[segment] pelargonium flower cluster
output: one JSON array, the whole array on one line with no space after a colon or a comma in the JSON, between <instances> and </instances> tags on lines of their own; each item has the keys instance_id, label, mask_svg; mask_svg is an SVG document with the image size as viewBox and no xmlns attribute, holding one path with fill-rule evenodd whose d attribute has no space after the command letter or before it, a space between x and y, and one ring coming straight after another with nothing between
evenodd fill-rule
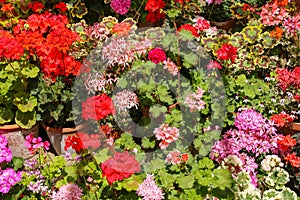
<instances>
[{"instance_id":1,"label":"pelargonium flower cluster","mask_svg":"<svg viewBox=\"0 0 300 200\"><path fill-rule=\"evenodd\" d=\"M221 4L222 2L222 0L207 0L205 1L209 4L213 4L211 3L216 4Z\"/></svg>"},{"instance_id":2,"label":"pelargonium flower cluster","mask_svg":"<svg viewBox=\"0 0 300 200\"><path fill-rule=\"evenodd\" d=\"M185 154L180 154L182 153L178 150L174 150L176 151L173 151L168 154L166 159L165 162L169 164L171 163L172 164L180 164L182 162L187 162L188 160L188 154L184 153Z\"/></svg>"},{"instance_id":3,"label":"pelargonium flower cluster","mask_svg":"<svg viewBox=\"0 0 300 200\"><path fill-rule=\"evenodd\" d=\"M117 92L113 98L113 102L116 108L120 111L125 111L131 108L135 107L137 110L137 108L139 104L138 97L134 92L124 89L126 90L120 91L122 92Z\"/></svg>"},{"instance_id":4,"label":"pelargonium flower cluster","mask_svg":"<svg viewBox=\"0 0 300 200\"><path fill-rule=\"evenodd\" d=\"M146 3L145 10L148 11L148 15L146 17L146 21L149 22L156 22L161 19L163 19L165 18L165 14L162 12L161 11L165 6L165 4L163 0L148 0Z\"/></svg>"},{"instance_id":5,"label":"pelargonium flower cluster","mask_svg":"<svg viewBox=\"0 0 300 200\"><path fill-rule=\"evenodd\" d=\"M255 162L256 158L263 154L270 153L277 153L277 134L273 122L268 120L258 113L252 109L246 109L241 112L237 113L234 124L237 129L232 129L228 131L224 134L222 139L218 141L213 145L210 157L220 163L229 155L236 155L243 161L245 170L250 172L251 177L254 184L256 180L256 170L258 166Z\"/></svg>"},{"instance_id":6,"label":"pelargonium flower cluster","mask_svg":"<svg viewBox=\"0 0 300 200\"><path fill-rule=\"evenodd\" d=\"M261 163L261 167L264 171L268 172L272 170L273 168L278 167L283 167L284 164L282 163L280 158L276 155L266 155L264 159Z\"/></svg>"},{"instance_id":7,"label":"pelargonium flower cluster","mask_svg":"<svg viewBox=\"0 0 300 200\"><path fill-rule=\"evenodd\" d=\"M210 28L210 22L204 18L203 17L199 17L193 20L194 22L195 20L195 25L194 25L197 30L201 32L206 30Z\"/></svg>"},{"instance_id":8,"label":"pelargonium flower cluster","mask_svg":"<svg viewBox=\"0 0 300 200\"><path fill-rule=\"evenodd\" d=\"M179 136L179 129L175 127L171 127L167 124L162 124L159 128L155 128L153 132L158 140L163 140L159 143L159 147L162 149L166 149L173 141L178 140Z\"/></svg>"},{"instance_id":9,"label":"pelargonium flower cluster","mask_svg":"<svg viewBox=\"0 0 300 200\"><path fill-rule=\"evenodd\" d=\"M265 25L271 26L280 24L285 19L288 14L285 7L280 6L277 4L273 2L274 3L269 3L262 6L262 9L260 15L262 22Z\"/></svg>"},{"instance_id":10,"label":"pelargonium flower cluster","mask_svg":"<svg viewBox=\"0 0 300 200\"><path fill-rule=\"evenodd\" d=\"M103 163L101 165L102 172L102 176L106 178L109 184L111 184L116 181L120 181L126 178L128 178L133 174L140 171L140 165L133 155L130 155L127 151L125 152L117 152L111 157Z\"/></svg>"},{"instance_id":11,"label":"pelargonium flower cluster","mask_svg":"<svg viewBox=\"0 0 300 200\"><path fill-rule=\"evenodd\" d=\"M161 189L157 186L153 177L155 176L151 174L147 174L147 176L143 183L139 185L139 186L136 192L138 192L136 193L144 199L142 200L160 200L164 199L163 193Z\"/></svg>"},{"instance_id":12,"label":"pelargonium flower cluster","mask_svg":"<svg viewBox=\"0 0 300 200\"><path fill-rule=\"evenodd\" d=\"M41 137L36 137L38 138L33 137L33 133L32 133L28 135L27 135L25 139L27 140L24 142L24 146L27 147L28 151L29 150L33 155L35 151L40 148L45 148L43 149L49 150L50 144L48 141L43 142Z\"/></svg>"},{"instance_id":13,"label":"pelargonium flower cluster","mask_svg":"<svg viewBox=\"0 0 300 200\"><path fill-rule=\"evenodd\" d=\"M224 43L216 52L217 58L221 60L231 60L232 64L234 62L237 57L237 47L234 47L233 45L226 43Z\"/></svg>"},{"instance_id":14,"label":"pelargonium flower cluster","mask_svg":"<svg viewBox=\"0 0 300 200\"><path fill-rule=\"evenodd\" d=\"M107 88L108 87L112 85L113 83L117 81L117 78L116 78L111 74L110 73L106 74L95 72L97 73L89 73L87 77L85 77L84 82L85 87L88 92L88 94L92 93L94 94L97 92L105 92Z\"/></svg>"},{"instance_id":15,"label":"pelargonium flower cluster","mask_svg":"<svg viewBox=\"0 0 300 200\"><path fill-rule=\"evenodd\" d=\"M293 122L294 118L290 115L283 112L279 113L281 114L275 114L269 119L271 120L279 127L284 127L285 125L290 123Z\"/></svg>"},{"instance_id":16,"label":"pelargonium flower cluster","mask_svg":"<svg viewBox=\"0 0 300 200\"><path fill-rule=\"evenodd\" d=\"M175 63L169 58L166 59L168 60L163 61L163 66L164 64L163 68L167 70L168 72L174 76L176 76L178 74L179 70Z\"/></svg>"},{"instance_id":17,"label":"pelargonium flower cluster","mask_svg":"<svg viewBox=\"0 0 300 200\"><path fill-rule=\"evenodd\" d=\"M0 193L4 193L4 194L9 192L10 188L16 184L17 183L21 181L22 177L22 173L21 171L17 172L13 170L15 169L9 168L2 170L1 168L0 171Z\"/></svg>"},{"instance_id":18,"label":"pelargonium flower cluster","mask_svg":"<svg viewBox=\"0 0 300 200\"><path fill-rule=\"evenodd\" d=\"M112 0L110 4L111 8L117 13L123 15L127 14L128 11L130 7L131 1L132 0Z\"/></svg>"},{"instance_id":19,"label":"pelargonium flower cluster","mask_svg":"<svg viewBox=\"0 0 300 200\"><path fill-rule=\"evenodd\" d=\"M56 200L81 200L82 195L83 197L82 189L78 186L75 184L69 183L66 185L64 185L60 187L58 192L53 192L52 196L51 194L51 199Z\"/></svg>"},{"instance_id":20,"label":"pelargonium flower cluster","mask_svg":"<svg viewBox=\"0 0 300 200\"><path fill-rule=\"evenodd\" d=\"M191 113L192 112L196 110L198 110L199 111L204 109L205 107L205 103L206 105L205 101L202 100L203 95L205 91L200 88L198 88L195 93L193 93L187 96L185 99L184 103L187 104L190 109Z\"/></svg>"},{"instance_id":21,"label":"pelargonium flower cluster","mask_svg":"<svg viewBox=\"0 0 300 200\"><path fill-rule=\"evenodd\" d=\"M110 33L108 29L105 25L105 24L97 22L93 24L94 25L88 27L86 31L88 36L92 39L99 41L102 41L107 39L109 34Z\"/></svg>"},{"instance_id":22,"label":"pelargonium flower cluster","mask_svg":"<svg viewBox=\"0 0 300 200\"><path fill-rule=\"evenodd\" d=\"M71 56L69 54L71 47L74 42L79 40L77 33L72 31L67 27L69 23L68 18L64 15L57 15L47 12L40 14L33 14L29 16L26 20L19 20L18 24L13 28L14 36L20 45L21 44L23 49L28 51L30 56L37 56L40 61L40 66L45 76L50 77L55 80L56 76L64 75L65 76L73 75L77 75L79 70L81 66L81 63Z\"/></svg>"},{"instance_id":23,"label":"pelargonium flower cluster","mask_svg":"<svg viewBox=\"0 0 300 200\"><path fill-rule=\"evenodd\" d=\"M284 23L284 27L286 30L288 34L290 34L294 35L298 32L300 31L300 14L297 15L286 19L285 19Z\"/></svg>"},{"instance_id":24,"label":"pelargonium flower cluster","mask_svg":"<svg viewBox=\"0 0 300 200\"><path fill-rule=\"evenodd\" d=\"M181 30L185 30L191 32L189 33L193 33L191 34L195 36L195 37L199 37L198 31L197 28L196 28L190 24L185 24L181 26L180 26L178 30L179 33Z\"/></svg>"},{"instance_id":25,"label":"pelargonium flower cluster","mask_svg":"<svg viewBox=\"0 0 300 200\"><path fill-rule=\"evenodd\" d=\"M6 59L13 60L19 60L24 53L24 48L14 36L8 32L3 30L0 30L0 59L2 60Z\"/></svg>"},{"instance_id":26,"label":"pelargonium flower cluster","mask_svg":"<svg viewBox=\"0 0 300 200\"><path fill-rule=\"evenodd\" d=\"M280 88L284 91L290 87L295 87L296 89L300 89L300 67L298 66L294 68L292 69L294 70L290 70L283 68L279 68L276 70L277 76L278 74L277 79L279 83Z\"/></svg>"},{"instance_id":27,"label":"pelargonium flower cluster","mask_svg":"<svg viewBox=\"0 0 300 200\"><path fill-rule=\"evenodd\" d=\"M83 119L87 120L90 119L99 121L99 120L104 118L111 114L115 113L112 100L110 97L103 93L100 95L98 95L87 98L88 99L84 102L82 102L82 115Z\"/></svg>"},{"instance_id":28,"label":"pelargonium flower cluster","mask_svg":"<svg viewBox=\"0 0 300 200\"><path fill-rule=\"evenodd\" d=\"M12 159L12 154L11 149L7 147L8 143L7 138L1 135L0 136L0 163L2 163L6 161L6 162L10 162Z\"/></svg>"},{"instance_id":29,"label":"pelargonium flower cluster","mask_svg":"<svg viewBox=\"0 0 300 200\"><path fill-rule=\"evenodd\" d=\"M155 63L156 64L157 64L166 60L166 53L160 48L156 48L152 49L151 51L149 51L148 55L148 59Z\"/></svg>"}]
</instances>

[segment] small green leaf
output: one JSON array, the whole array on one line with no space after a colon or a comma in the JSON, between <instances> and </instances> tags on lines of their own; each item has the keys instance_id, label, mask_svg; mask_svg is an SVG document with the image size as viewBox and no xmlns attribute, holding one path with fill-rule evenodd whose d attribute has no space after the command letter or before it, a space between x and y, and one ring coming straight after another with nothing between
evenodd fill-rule
<instances>
[{"instance_id":1,"label":"small green leaf","mask_svg":"<svg viewBox=\"0 0 300 200\"><path fill-rule=\"evenodd\" d=\"M214 187L218 187L222 190L224 190L227 186L227 188L231 188L233 182L231 174L227 169L215 169L213 170L214 180L213 185Z\"/></svg>"},{"instance_id":2,"label":"small green leaf","mask_svg":"<svg viewBox=\"0 0 300 200\"><path fill-rule=\"evenodd\" d=\"M176 182L180 185L178 186L184 189L187 189L192 188L195 180L192 176L188 175L187 176L179 177L176 179Z\"/></svg>"},{"instance_id":3,"label":"small green leaf","mask_svg":"<svg viewBox=\"0 0 300 200\"><path fill-rule=\"evenodd\" d=\"M30 96L30 94L23 92L21 92L16 94L14 99L13 101L14 105L16 105L20 111L25 113L26 112L32 112L35 108L37 105L37 98L33 96Z\"/></svg>"},{"instance_id":4,"label":"small green leaf","mask_svg":"<svg viewBox=\"0 0 300 200\"><path fill-rule=\"evenodd\" d=\"M34 78L38 76L39 72L39 68L37 66L29 64L26 65L28 66L23 67L21 71L21 72L25 77L30 78Z\"/></svg>"},{"instance_id":5,"label":"small green leaf","mask_svg":"<svg viewBox=\"0 0 300 200\"><path fill-rule=\"evenodd\" d=\"M22 158L18 157L13 157L12 162L13 162L14 170L16 171L21 168L22 168L23 164L24 163Z\"/></svg>"}]
</instances>

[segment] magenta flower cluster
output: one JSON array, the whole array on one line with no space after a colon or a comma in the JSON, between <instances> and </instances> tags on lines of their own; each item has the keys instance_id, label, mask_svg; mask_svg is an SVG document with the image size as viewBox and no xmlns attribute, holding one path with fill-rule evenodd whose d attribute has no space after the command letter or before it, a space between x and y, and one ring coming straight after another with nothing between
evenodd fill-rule
<instances>
[{"instance_id":1,"label":"magenta flower cluster","mask_svg":"<svg viewBox=\"0 0 300 200\"><path fill-rule=\"evenodd\" d=\"M289 18L287 18L284 22L284 27L287 31L288 34L292 34L293 35L298 34L296 33L300 31L300 14L297 15Z\"/></svg>"},{"instance_id":2,"label":"magenta flower cluster","mask_svg":"<svg viewBox=\"0 0 300 200\"><path fill-rule=\"evenodd\" d=\"M21 181L22 176L22 172L15 172L12 168L2 169L0 166L0 193L8 193L12 186L13 186L20 181ZM6 138L5 137L0 135L0 163L6 162L10 162L12 159L12 153L10 149L10 148L7 147L8 143Z\"/></svg>"},{"instance_id":3,"label":"magenta flower cluster","mask_svg":"<svg viewBox=\"0 0 300 200\"><path fill-rule=\"evenodd\" d=\"M28 150L33 154L36 150L40 148L44 148L44 149L48 150L50 146L50 143L47 141L43 142L41 137L36 137L38 138L33 137L33 133L30 134L26 136L26 141L24 142L25 148L26 146Z\"/></svg>"},{"instance_id":4,"label":"magenta flower cluster","mask_svg":"<svg viewBox=\"0 0 300 200\"><path fill-rule=\"evenodd\" d=\"M157 64L166 60L167 58L166 53L160 48L156 48L152 49L151 51L149 51L148 55L148 59L155 63L156 64Z\"/></svg>"},{"instance_id":5,"label":"magenta flower cluster","mask_svg":"<svg viewBox=\"0 0 300 200\"><path fill-rule=\"evenodd\" d=\"M153 178L153 175L149 175L149 173L146 178L142 184L140 184L136 192L138 192L136 193L144 199L142 200L160 200L164 199L164 195L162 191L156 184Z\"/></svg>"},{"instance_id":6,"label":"magenta flower cluster","mask_svg":"<svg viewBox=\"0 0 300 200\"><path fill-rule=\"evenodd\" d=\"M112 0L110 5L113 10L117 13L123 15L127 14L128 11L130 7L131 1L132 0Z\"/></svg>"},{"instance_id":7,"label":"magenta flower cluster","mask_svg":"<svg viewBox=\"0 0 300 200\"><path fill-rule=\"evenodd\" d=\"M242 160L243 164L243 169L249 172L254 184L255 184L256 180L256 170L258 166L255 162L256 158L263 154L270 153L276 153L277 145L276 138L277 134L273 122L268 120L258 113L252 109L247 109L237 114L234 125L235 125L236 129L232 129L228 131L224 134L222 139L218 141L213 145L210 157L217 162L222 163L227 156L232 155L236 155Z\"/></svg>"},{"instance_id":8,"label":"magenta flower cluster","mask_svg":"<svg viewBox=\"0 0 300 200\"><path fill-rule=\"evenodd\" d=\"M0 163L7 161L5 162L10 162L12 159L12 154L11 150L7 146L8 143L6 138L5 137L0 135Z\"/></svg>"}]
</instances>

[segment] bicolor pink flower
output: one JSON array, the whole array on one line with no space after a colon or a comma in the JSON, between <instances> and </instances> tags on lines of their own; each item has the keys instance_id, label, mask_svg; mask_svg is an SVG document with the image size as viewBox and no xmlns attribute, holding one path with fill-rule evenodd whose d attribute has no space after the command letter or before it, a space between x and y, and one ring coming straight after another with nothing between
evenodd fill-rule
<instances>
[{"instance_id":1,"label":"bicolor pink flower","mask_svg":"<svg viewBox=\"0 0 300 200\"><path fill-rule=\"evenodd\" d=\"M168 70L168 72L174 76L178 74L179 71L178 68L174 62L169 58L166 59L168 60L163 61L164 66L162 67L167 70Z\"/></svg>"},{"instance_id":2,"label":"bicolor pink flower","mask_svg":"<svg viewBox=\"0 0 300 200\"><path fill-rule=\"evenodd\" d=\"M202 100L202 95L203 97L204 90L203 90L200 88L198 88L196 92L191 94L186 97L184 103L187 104L190 109L191 113L192 112L196 110L200 111L201 110L205 108L205 103L206 105L205 101Z\"/></svg>"},{"instance_id":3,"label":"bicolor pink flower","mask_svg":"<svg viewBox=\"0 0 300 200\"><path fill-rule=\"evenodd\" d=\"M69 183L66 185L64 185L60 187L58 192L54 192L51 197L54 200L81 200L82 193L82 189L78 186L75 184Z\"/></svg>"},{"instance_id":4,"label":"bicolor pink flower","mask_svg":"<svg viewBox=\"0 0 300 200\"><path fill-rule=\"evenodd\" d=\"M159 145L160 148L162 149L166 149L169 145L171 143L176 140L178 140L179 136L179 129L175 127L171 127L167 124L162 124L159 128L155 128L153 132L158 140L162 140Z\"/></svg>"},{"instance_id":5,"label":"bicolor pink flower","mask_svg":"<svg viewBox=\"0 0 300 200\"><path fill-rule=\"evenodd\" d=\"M131 1L132 0L112 0L110 4L111 8L117 13L123 15L127 14L128 11L130 7Z\"/></svg>"},{"instance_id":6,"label":"bicolor pink flower","mask_svg":"<svg viewBox=\"0 0 300 200\"><path fill-rule=\"evenodd\" d=\"M156 184L153 177L155 175L150 175L148 174L146 178L142 184L140 184L136 192L137 192L138 196L140 196L144 199L142 200L160 200L164 199L164 195L162 191Z\"/></svg>"}]
</instances>

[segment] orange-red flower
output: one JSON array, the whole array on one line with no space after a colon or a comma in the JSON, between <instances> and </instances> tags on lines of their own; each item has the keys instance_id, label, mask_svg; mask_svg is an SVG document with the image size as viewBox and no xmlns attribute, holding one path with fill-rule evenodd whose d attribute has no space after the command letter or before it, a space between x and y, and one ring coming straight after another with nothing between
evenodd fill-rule
<instances>
[{"instance_id":1,"label":"orange-red flower","mask_svg":"<svg viewBox=\"0 0 300 200\"><path fill-rule=\"evenodd\" d=\"M276 26L275 29L276 30L271 31L270 36L274 38L279 39L281 38L284 31L280 28Z\"/></svg>"},{"instance_id":2,"label":"orange-red flower","mask_svg":"<svg viewBox=\"0 0 300 200\"><path fill-rule=\"evenodd\" d=\"M270 120L273 120L271 121L275 122L276 125L280 127L284 127L287 123L289 123L293 122L294 119L289 115L284 113L279 113L281 114L276 114L272 116Z\"/></svg>"},{"instance_id":3,"label":"orange-red flower","mask_svg":"<svg viewBox=\"0 0 300 200\"><path fill-rule=\"evenodd\" d=\"M5 13L6 12L12 12L14 10L14 6L10 3L6 3L8 4L3 4L1 8L1 11Z\"/></svg>"},{"instance_id":4,"label":"orange-red flower","mask_svg":"<svg viewBox=\"0 0 300 200\"><path fill-rule=\"evenodd\" d=\"M292 138L291 137L290 135L284 136L285 135L281 135L277 137L277 143L280 150L285 151L286 151L297 144L296 140Z\"/></svg>"},{"instance_id":5,"label":"orange-red flower","mask_svg":"<svg viewBox=\"0 0 300 200\"><path fill-rule=\"evenodd\" d=\"M296 156L296 154L294 153L292 154L288 154L284 159L290 163L293 167L298 168L300 167L300 157Z\"/></svg>"}]
</instances>

